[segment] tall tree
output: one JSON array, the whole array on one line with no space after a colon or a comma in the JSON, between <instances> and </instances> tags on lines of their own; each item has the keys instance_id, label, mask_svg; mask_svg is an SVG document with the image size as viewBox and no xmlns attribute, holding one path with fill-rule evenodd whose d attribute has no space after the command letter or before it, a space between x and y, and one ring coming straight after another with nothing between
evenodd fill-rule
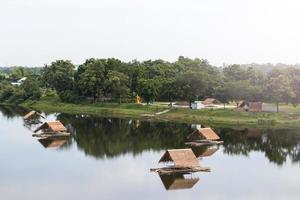
<instances>
[{"instance_id":1,"label":"tall tree","mask_svg":"<svg viewBox=\"0 0 300 200\"><path fill-rule=\"evenodd\" d=\"M74 79L75 66L70 62L72 61L64 60L58 60L56 61L51 63L51 65L46 65L43 70L42 73L43 79L46 86L54 89L59 93L67 90L71 90L73 89Z\"/></svg>"}]
</instances>

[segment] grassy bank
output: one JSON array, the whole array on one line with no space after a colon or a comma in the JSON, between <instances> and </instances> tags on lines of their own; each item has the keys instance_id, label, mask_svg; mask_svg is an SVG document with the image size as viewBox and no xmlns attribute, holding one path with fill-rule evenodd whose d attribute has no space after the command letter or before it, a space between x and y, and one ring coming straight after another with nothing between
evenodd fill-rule
<instances>
[{"instance_id":1,"label":"grassy bank","mask_svg":"<svg viewBox=\"0 0 300 200\"><path fill-rule=\"evenodd\" d=\"M278 113L264 113L236 112L230 109L210 110L195 110L179 108L172 108L169 112L159 115L155 114L169 108L160 104L156 105L148 105L127 104L107 103L85 104L69 104L60 102L58 99L52 98L43 98L42 100L35 102L28 101L20 105L27 108L41 110L48 113L56 112L60 112L72 114L87 114L112 117L124 117L140 119L163 120L190 123L202 124L210 126L217 126L228 127L232 126L279 127L300 127L300 108L293 108L295 107L285 105L281 106L283 111Z\"/></svg>"}]
</instances>

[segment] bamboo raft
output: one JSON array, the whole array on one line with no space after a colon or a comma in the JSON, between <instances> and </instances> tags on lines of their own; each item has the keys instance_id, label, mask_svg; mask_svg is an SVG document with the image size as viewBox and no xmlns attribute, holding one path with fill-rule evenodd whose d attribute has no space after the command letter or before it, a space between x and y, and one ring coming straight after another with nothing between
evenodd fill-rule
<instances>
[{"instance_id":1,"label":"bamboo raft","mask_svg":"<svg viewBox=\"0 0 300 200\"><path fill-rule=\"evenodd\" d=\"M36 134L32 134L33 137L45 138L56 137L67 137L71 135L71 133L67 132L42 132L44 133Z\"/></svg>"},{"instance_id":2,"label":"bamboo raft","mask_svg":"<svg viewBox=\"0 0 300 200\"><path fill-rule=\"evenodd\" d=\"M172 167L156 168L151 168L150 171L153 172L159 173L160 175L165 174L174 174L179 173L184 174L198 172L210 172L210 168L203 167L197 166L193 167L181 167L183 168L176 167Z\"/></svg>"}]
</instances>

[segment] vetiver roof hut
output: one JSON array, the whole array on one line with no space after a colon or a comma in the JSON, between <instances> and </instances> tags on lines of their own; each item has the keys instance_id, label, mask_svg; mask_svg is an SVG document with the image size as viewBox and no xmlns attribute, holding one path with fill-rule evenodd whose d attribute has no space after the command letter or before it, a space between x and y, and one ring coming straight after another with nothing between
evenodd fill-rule
<instances>
[{"instance_id":1,"label":"vetiver roof hut","mask_svg":"<svg viewBox=\"0 0 300 200\"><path fill-rule=\"evenodd\" d=\"M261 102L252 102L244 101L240 101L238 104L238 108L241 108L245 110L245 111L254 112L260 112L262 111L263 103Z\"/></svg>"},{"instance_id":2,"label":"vetiver roof hut","mask_svg":"<svg viewBox=\"0 0 300 200\"><path fill-rule=\"evenodd\" d=\"M218 100L214 98L206 98L203 102L202 100L202 104L207 105L221 104L222 103Z\"/></svg>"},{"instance_id":3,"label":"vetiver roof hut","mask_svg":"<svg viewBox=\"0 0 300 200\"><path fill-rule=\"evenodd\" d=\"M34 131L35 133L41 130L44 132L53 133L66 132L67 130L65 126L59 121L54 121L52 122L46 122L43 124L38 128Z\"/></svg>"},{"instance_id":4,"label":"vetiver roof hut","mask_svg":"<svg viewBox=\"0 0 300 200\"><path fill-rule=\"evenodd\" d=\"M35 111L30 111L30 112L26 114L23 118L25 120L29 120L35 117L40 117L44 118L39 112Z\"/></svg>"},{"instance_id":5,"label":"vetiver roof hut","mask_svg":"<svg viewBox=\"0 0 300 200\"><path fill-rule=\"evenodd\" d=\"M166 190L172 190L185 189L189 189L193 187L199 180L199 178L187 178L182 174L161 174L160 177Z\"/></svg>"},{"instance_id":6,"label":"vetiver roof hut","mask_svg":"<svg viewBox=\"0 0 300 200\"><path fill-rule=\"evenodd\" d=\"M199 162L191 149L176 149L172 150L167 150L164 154L159 161L160 162L172 162L174 163L174 167L192 167L199 166Z\"/></svg>"},{"instance_id":7,"label":"vetiver roof hut","mask_svg":"<svg viewBox=\"0 0 300 200\"><path fill-rule=\"evenodd\" d=\"M209 168L205 168L201 167L198 160L195 155L191 149L175 149L171 150L167 150L163 155L159 161L160 162L173 162L173 165L162 168L158 168L150 169L150 171L154 171L159 173L160 174L182 173L188 173L202 171L209 171Z\"/></svg>"},{"instance_id":8,"label":"vetiver roof hut","mask_svg":"<svg viewBox=\"0 0 300 200\"><path fill-rule=\"evenodd\" d=\"M200 128L202 129L198 129L192 132L187 138L187 139L191 141L196 140L218 140L221 138L210 128Z\"/></svg>"}]
</instances>

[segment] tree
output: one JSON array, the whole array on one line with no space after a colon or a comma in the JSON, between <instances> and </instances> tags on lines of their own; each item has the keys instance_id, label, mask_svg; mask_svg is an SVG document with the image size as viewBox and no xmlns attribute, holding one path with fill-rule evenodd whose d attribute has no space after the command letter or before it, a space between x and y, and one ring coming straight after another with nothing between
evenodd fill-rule
<instances>
[{"instance_id":1,"label":"tree","mask_svg":"<svg viewBox=\"0 0 300 200\"><path fill-rule=\"evenodd\" d=\"M25 94L24 99L38 100L41 96L42 92L41 91L40 85L39 85L38 81L31 77L28 77L23 83L20 88L24 90Z\"/></svg>"},{"instance_id":2,"label":"tree","mask_svg":"<svg viewBox=\"0 0 300 200\"><path fill-rule=\"evenodd\" d=\"M150 102L155 100L158 94L159 88L159 87L157 83L154 79L140 79L138 83L138 94L149 104Z\"/></svg>"},{"instance_id":3,"label":"tree","mask_svg":"<svg viewBox=\"0 0 300 200\"><path fill-rule=\"evenodd\" d=\"M103 60L97 59L92 59L94 58L86 60L84 64L80 65L75 75L75 79L76 85L81 95L82 95L86 97L92 97L95 102L97 98L98 98L104 93L105 83L106 78L105 75L105 64Z\"/></svg>"},{"instance_id":4,"label":"tree","mask_svg":"<svg viewBox=\"0 0 300 200\"><path fill-rule=\"evenodd\" d=\"M179 95L178 96L182 99L188 100L189 102L190 103L195 100L205 97L205 92L207 89L207 85L208 83L205 74L204 74L200 72L187 72L177 78L175 82L175 86Z\"/></svg>"},{"instance_id":5,"label":"tree","mask_svg":"<svg viewBox=\"0 0 300 200\"><path fill-rule=\"evenodd\" d=\"M28 72L22 67L15 67L12 72L11 72L9 77L11 81L16 81L22 78L23 77L27 76L28 74Z\"/></svg>"},{"instance_id":6,"label":"tree","mask_svg":"<svg viewBox=\"0 0 300 200\"><path fill-rule=\"evenodd\" d=\"M55 89L58 93L68 90L73 90L74 80L73 76L74 78L75 66L70 62L72 61L64 60L56 60L58 61L52 62L50 66L46 65L43 70L42 74L45 86L48 87Z\"/></svg>"},{"instance_id":7,"label":"tree","mask_svg":"<svg viewBox=\"0 0 300 200\"><path fill-rule=\"evenodd\" d=\"M287 74L287 73L284 72L279 70L272 70L268 75L266 84L265 93L270 101L276 103L277 105L277 113L279 110L279 102L282 101L294 98L295 97L295 93L293 92L292 87L291 81Z\"/></svg>"},{"instance_id":8,"label":"tree","mask_svg":"<svg viewBox=\"0 0 300 200\"><path fill-rule=\"evenodd\" d=\"M129 91L129 89L128 84L129 84L128 80L128 76L120 72L115 71L111 71L108 76L109 76L108 82L108 86L112 95L112 97L118 99L118 102L121 103L122 98L124 98L128 95Z\"/></svg>"}]
</instances>

